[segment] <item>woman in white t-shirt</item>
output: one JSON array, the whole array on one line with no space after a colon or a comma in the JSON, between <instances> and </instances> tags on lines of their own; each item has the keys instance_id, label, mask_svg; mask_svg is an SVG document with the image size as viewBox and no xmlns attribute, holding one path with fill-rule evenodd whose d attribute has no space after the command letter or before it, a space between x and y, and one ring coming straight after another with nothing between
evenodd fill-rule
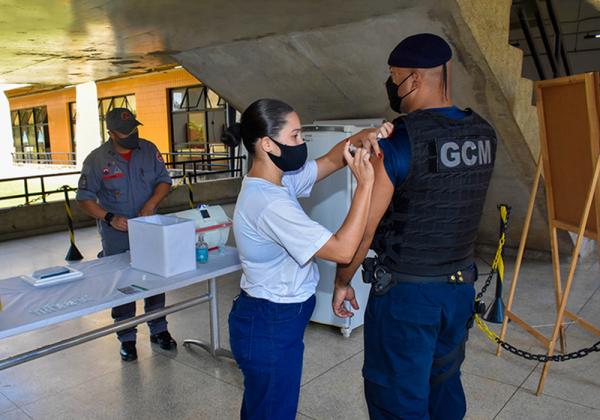
<instances>
[{"instance_id":1,"label":"woman in white t-shirt","mask_svg":"<svg viewBox=\"0 0 600 420\"><path fill-rule=\"evenodd\" d=\"M229 129L226 136L241 138L252 159L252 166L244 180L235 208L233 230L243 269L240 295L235 299L229 317L230 344L235 358L244 375L245 388L241 412L241 419L294 419L297 411L304 349L303 335L314 308L316 286L320 277L313 256L343 264L351 261L365 230L374 178L373 168L369 160L370 148L381 159L375 129L364 130L335 146L329 153L315 161L306 162L308 149L301 136L300 119L291 107L282 101L271 99L260 99L249 106L242 115L240 124ZM349 213L341 228L334 234L307 216L296 198L308 196L314 184L345 165L349 166L357 181L357 187ZM394 128L388 122L378 129L381 137L387 137ZM350 292L346 295L352 306L357 308L356 301ZM352 157L349 145L361 146Z\"/></svg>"}]
</instances>

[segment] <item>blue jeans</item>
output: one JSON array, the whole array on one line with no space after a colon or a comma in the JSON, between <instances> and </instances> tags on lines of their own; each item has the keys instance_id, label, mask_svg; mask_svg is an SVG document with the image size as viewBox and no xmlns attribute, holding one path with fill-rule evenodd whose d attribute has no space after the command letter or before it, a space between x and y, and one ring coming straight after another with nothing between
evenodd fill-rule
<instances>
[{"instance_id":1,"label":"blue jeans","mask_svg":"<svg viewBox=\"0 0 600 420\"><path fill-rule=\"evenodd\" d=\"M296 416L299 397L304 350L303 335L314 309L316 300L314 295L304 302L283 304L252 297L243 292L234 301L229 317L230 344L234 357L244 376L244 392L241 410L241 419L294 420Z\"/></svg>"},{"instance_id":2,"label":"blue jeans","mask_svg":"<svg viewBox=\"0 0 600 420\"><path fill-rule=\"evenodd\" d=\"M383 296L370 295L365 314L364 336L365 344L363 373L366 399L371 420L388 419L432 419L455 420L462 419L466 412L466 401L460 377L461 357L453 359L452 355L465 353L457 351L466 339L469 324L474 312L474 298L475 290L472 284L459 285L442 283L431 284L399 283ZM439 364L434 359L441 359Z\"/></svg>"}]
</instances>

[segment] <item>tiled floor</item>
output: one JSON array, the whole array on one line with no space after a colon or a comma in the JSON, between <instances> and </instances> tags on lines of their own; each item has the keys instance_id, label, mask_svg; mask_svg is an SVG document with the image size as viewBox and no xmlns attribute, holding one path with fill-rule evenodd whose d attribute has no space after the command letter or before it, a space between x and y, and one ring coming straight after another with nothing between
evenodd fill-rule
<instances>
[{"instance_id":1,"label":"tiled floor","mask_svg":"<svg viewBox=\"0 0 600 420\"><path fill-rule=\"evenodd\" d=\"M138 336L138 362L122 363L119 358L117 340L111 335L38 360L0 372L0 419L228 419L237 417L242 393L242 378L234 363L226 360L218 361L201 351L180 346L177 352L166 352L149 345L147 327L141 325ZM584 359L552 366L543 395L538 398L533 394L542 368L536 364L507 354L499 358L494 355L494 347L478 329L471 332L463 376L469 405L467 419L600 419L600 353L593 354ZM355 330L347 340L335 329L311 323L305 336L306 350L298 419L367 419L367 415L362 388L361 367L363 355L362 328ZM66 232L15 241L0 243L0 279L45 266L62 263L68 244ZM550 263L527 261L524 266L514 311L535 325L547 325L553 321L554 302ZM107 311L98 314L0 341L0 357L4 358L112 322ZM599 264L587 262L579 268L569 308L600 325ZM169 316L170 330L180 342L187 337L208 338L208 308L203 305ZM239 273L221 279L219 296L222 333L227 347L227 315L233 297L237 294ZM99 250L99 242L94 227L76 231L77 244L85 257L93 258ZM599 339L571 325L568 330L569 348L573 349L591 344ZM509 341L523 348L542 351L535 341L516 326L510 325ZM201 292L206 287L201 284L168 294L168 300L173 302ZM541 327L544 333L550 333L550 327ZM508 264L507 279L513 267Z\"/></svg>"}]
</instances>

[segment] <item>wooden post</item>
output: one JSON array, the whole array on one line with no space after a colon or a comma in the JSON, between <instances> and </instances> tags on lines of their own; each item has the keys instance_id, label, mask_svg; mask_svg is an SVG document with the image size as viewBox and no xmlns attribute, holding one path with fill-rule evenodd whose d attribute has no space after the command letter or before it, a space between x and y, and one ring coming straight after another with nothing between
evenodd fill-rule
<instances>
[{"instance_id":1,"label":"wooden post","mask_svg":"<svg viewBox=\"0 0 600 420\"><path fill-rule=\"evenodd\" d=\"M553 270L555 294L555 299L557 311L560 306L560 303L562 299L562 284L560 266L560 257L558 243L558 234L557 236L558 229L550 223L550 234L551 250ZM560 325L560 339L561 351L563 354L566 350L566 340L564 326Z\"/></svg>"}]
</instances>

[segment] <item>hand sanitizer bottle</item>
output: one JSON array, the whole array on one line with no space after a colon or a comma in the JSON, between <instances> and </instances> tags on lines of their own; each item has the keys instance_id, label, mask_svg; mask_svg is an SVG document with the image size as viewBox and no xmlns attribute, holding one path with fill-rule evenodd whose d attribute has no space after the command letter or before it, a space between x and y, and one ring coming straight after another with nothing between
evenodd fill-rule
<instances>
[{"instance_id":1,"label":"hand sanitizer bottle","mask_svg":"<svg viewBox=\"0 0 600 420\"><path fill-rule=\"evenodd\" d=\"M208 249L208 245L204 240L204 239L203 235L200 235L198 241L196 245L196 261L199 263L203 264L208 262L208 258L209 254Z\"/></svg>"}]
</instances>

